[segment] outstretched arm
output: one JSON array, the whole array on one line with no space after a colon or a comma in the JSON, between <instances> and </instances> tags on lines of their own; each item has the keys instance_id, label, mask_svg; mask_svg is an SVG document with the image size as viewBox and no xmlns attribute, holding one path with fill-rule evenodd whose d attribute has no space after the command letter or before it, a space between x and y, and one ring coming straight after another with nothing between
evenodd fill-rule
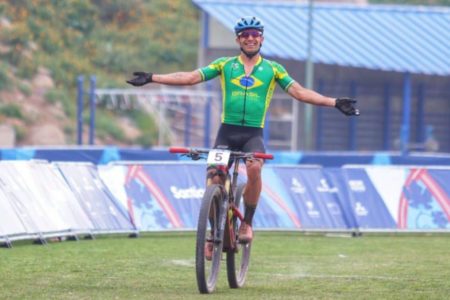
<instances>
[{"instance_id":1,"label":"outstretched arm","mask_svg":"<svg viewBox=\"0 0 450 300\"><path fill-rule=\"evenodd\" d=\"M193 85L201 82L202 80L201 73L197 70L193 70L195 71L187 72L178 72L166 74L153 74L153 82L169 85Z\"/></svg>"},{"instance_id":2,"label":"outstretched arm","mask_svg":"<svg viewBox=\"0 0 450 300\"><path fill-rule=\"evenodd\" d=\"M288 88L288 94L295 98L296 100L315 105L323 106L336 107L339 111L348 116L356 115L357 117L360 113L359 111L355 106L356 100L349 98L345 97L339 98L332 98L324 96L312 90L304 88L299 83L295 82Z\"/></svg>"},{"instance_id":3,"label":"outstretched arm","mask_svg":"<svg viewBox=\"0 0 450 300\"><path fill-rule=\"evenodd\" d=\"M312 90L302 87L298 82L294 82L289 88L287 92L294 98L299 101L315 105L326 106L334 107L336 103L336 99L324 96Z\"/></svg>"},{"instance_id":4,"label":"outstretched arm","mask_svg":"<svg viewBox=\"0 0 450 300\"><path fill-rule=\"evenodd\" d=\"M135 72L132 74L136 77L126 81L128 83L134 86L141 86L152 82L169 85L193 85L201 82L202 80L201 73L197 70L189 72L178 72L166 74L156 74L143 72L141 71Z\"/></svg>"}]
</instances>

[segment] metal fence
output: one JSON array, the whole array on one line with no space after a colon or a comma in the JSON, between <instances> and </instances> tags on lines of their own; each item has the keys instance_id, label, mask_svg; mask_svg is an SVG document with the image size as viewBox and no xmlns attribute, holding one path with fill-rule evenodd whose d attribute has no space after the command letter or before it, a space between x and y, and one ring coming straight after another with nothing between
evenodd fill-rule
<instances>
[{"instance_id":1,"label":"metal fence","mask_svg":"<svg viewBox=\"0 0 450 300\"><path fill-rule=\"evenodd\" d=\"M386 151L401 150L401 134L404 118L403 89L397 85L388 83L370 86L353 82L336 84L318 80L317 91L327 95L347 95L358 99L358 106L362 112L361 116L356 118L347 118L334 109L322 107L314 107L313 122L313 150L320 151ZM152 115L158 126L158 144L153 146L182 145L186 146L209 147L213 144L220 121L222 95L218 89L204 90L189 88L161 87L156 89L90 89L90 101L111 109L143 109ZM450 152L450 137L448 133L450 126L450 90L434 90L420 83L413 86L408 127L410 133L408 149L416 151ZM272 150L302 150L303 131L299 130L298 137L294 138L293 123L303 124L301 117L305 104L299 106L299 112L295 112L294 100L284 93L275 93L267 116L264 135L267 147ZM295 140L300 140L300 146L295 144ZM89 123L95 127L95 112L94 121Z\"/></svg>"}]
</instances>

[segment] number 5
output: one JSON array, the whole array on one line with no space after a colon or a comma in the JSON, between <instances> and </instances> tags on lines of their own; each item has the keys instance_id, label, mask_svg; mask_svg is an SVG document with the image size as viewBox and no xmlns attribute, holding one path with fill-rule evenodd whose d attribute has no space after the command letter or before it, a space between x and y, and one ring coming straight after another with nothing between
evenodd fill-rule
<instances>
[{"instance_id":1,"label":"number 5","mask_svg":"<svg viewBox=\"0 0 450 300\"><path fill-rule=\"evenodd\" d=\"M220 162L222 161L223 157L223 153L221 152L216 152L215 155L215 161Z\"/></svg>"}]
</instances>

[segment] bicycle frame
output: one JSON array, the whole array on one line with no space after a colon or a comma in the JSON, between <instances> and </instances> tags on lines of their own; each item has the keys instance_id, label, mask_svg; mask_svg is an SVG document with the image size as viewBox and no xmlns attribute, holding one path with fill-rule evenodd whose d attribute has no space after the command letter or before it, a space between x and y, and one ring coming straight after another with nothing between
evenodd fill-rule
<instances>
[{"instance_id":1,"label":"bicycle frame","mask_svg":"<svg viewBox=\"0 0 450 300\"><path fill-rule=\"evenodd\" d=\"M229 169L227 165L225 168L226 172L225 175L225 181L220 184L225 188L226 199L228 203L223 203L223 207L229 211L226 215L227 219L225 223L221 219L221 229L222 229L229 233L231 240L225 238L224 242L230 242L225 244L224 245L224 250L229 249L235 249L235 237L234 230L231 225L231 217L237 217L242 222L244 218L238 207L235 206L234 194L237 188L237 181L241 159L255 158L264 159L273 159L273 155L269 154L256 152L252 153L248 153L237 151L229 151L230 155L228 163L232 161L231 166L233 166L232 179L230 183ZM169 153L179 153L188 156L195 160L205 157L212 150L206 149L192 149L181 147L169 147ZM211 180L207 180L207 185L211 184Z\"/></svg>"},{"instance_id":2,"label":"bicycle frame","mask_svg":"<svg viewBox=\"0 0 450 300\"><path fill-rule=\"evenodd\" d=\"M179 153L195 160L203 158L208 154L208 170L212 167L216 170L208 173L205 192L202 202L198 221L196 247L196 268L197 282L200 293L211 293L215 287L219 270L222 252L226 253L228 283L231 288L238 288L243 286L248 268L250 255L251 242L239 242L237 227L245 220L239 209L240 202L245 188L245 184L238 184L239 166L242 159L272 159L273 155L262 153L249 153L217 149L207 150L173 147L168 150L172 153ZM205 248L210 249L207 256ZM233 166L232 175L229 169ZM221 176L219 181L216 176ZM209 268L208 261L212 264Z\"/></svg>"},{"instance_id":3,"label":"bicycle frame","mask_svg":"<svg viewBox=\"0 0 450 300\"><path fill-rule=\"evenodd\" d=\"M240 161L240 158L234 158L233 164L232 183L230 184L230 188L228 192L228 207L227 220L225 230L225 236L229 238L224 238L223 252L226 252L228 250L236 250L236 235L234 231L232 219L233 217L237 217L242 222L244 218L238 207L236 207L234 198L237 185L238 173ZM227 180L229 180L229 177L227 173Z\"/></svg>"}]
</instances>

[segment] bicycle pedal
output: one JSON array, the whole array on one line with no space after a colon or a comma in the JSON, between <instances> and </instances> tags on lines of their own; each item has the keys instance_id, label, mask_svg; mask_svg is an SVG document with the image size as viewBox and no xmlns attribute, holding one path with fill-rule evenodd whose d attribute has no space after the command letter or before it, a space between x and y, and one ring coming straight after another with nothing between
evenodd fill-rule
<instances>
[{"instance_id":1,"label":"bicycle pedal","mask_svg":"<svg viewBox=\"0 0 450 300\"><path fill-rule=\"evenodd\" d=\"M239 239L238 243L241 247L245 247L251 243L251 241L240 241Z\"/></svg>"}]
</instances>

